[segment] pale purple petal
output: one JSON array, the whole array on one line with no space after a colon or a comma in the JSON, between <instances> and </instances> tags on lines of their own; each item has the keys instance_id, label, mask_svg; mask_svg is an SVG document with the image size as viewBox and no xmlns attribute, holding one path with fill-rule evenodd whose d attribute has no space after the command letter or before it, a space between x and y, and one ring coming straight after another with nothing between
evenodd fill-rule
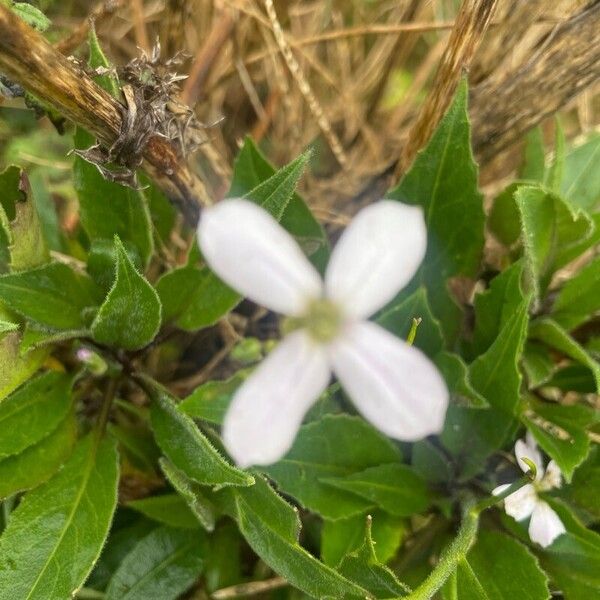
<instances>
[{"instance_id":1,"label":"pale purple petal","mask_svg":"<svg viewBox=\"0 0 600 600\"><path fill-rule=\"evenodd\" d=\"M333 251L327 270L325 280L327 297L342 306L351 318L367 318L391 300L413 277L425 255L427 240L426 227L421 209L390 200L373 203L359 212L344 232Z\"/></svg>"},{"instance_id":2,"label":"pale purple petal","mask_svg":"<svg viewBox=\"0 0 600 600\"><path fill-rule=\"evenodd\" d=\"M342 385L362 415L376 427L389 436L400 440L413 441L441 431L443 426L449 397L446 385L438 370L421 351L409 345L374 323L365 321L349 324L344 332L331 346L331 358L334 370Z\"/></svg>"},{"instance_id":3,"label":"pale purple petal","mask_svg":"<svg viewBox=\"0 0 600 600\"><path fill-rule=\"evenodd\" d=\"M253 301L277 312L292 315L298 315L304 312L309 301L322 295L322 280L289 233L283 229L271 215L253 203L242 199L229 199L203 210L198 229L198 238L201 251L210 268L228 285Z\"/></svg>"},{"instance_id":4,"label":"pale purple petal","mask_svg":"<svg viewBox=\"0 0 600 600\"><path fill-rule=\"evenodd\" d=\"M239 466L266 465L276 462L289 450L306 412L324 390L329 382L331 373L328 358L322 347L315 344L304 331L300 330L286 336L269 356L250 376L236 393L225 417L223 428L223 441L228 452Z\"/></svg>"},{"instance_id":5,"label":"pale purple petal","mask_svg":"<svg viewBox=\"0 0 600 600\"><path fill-rule=\"evenodd\" d=\"M565 527L557 514L546 502L538 501L533 512L529 526L529 533L530 539L545 548L551 545L557 537L566 531Z\"/></svg>"},{"instance_id":6,"label":"pale purple petal","mask_svg":"<svg viewBox=\"0 0 600 600\"><path fill-rule=\"evenodd\" d=\"M534 486L530 484L527 484L518 490L504 499L505 509L506 513L518 521L524 520L530 516L538 503L538 498Z\"/></svg>"}]
</instances>

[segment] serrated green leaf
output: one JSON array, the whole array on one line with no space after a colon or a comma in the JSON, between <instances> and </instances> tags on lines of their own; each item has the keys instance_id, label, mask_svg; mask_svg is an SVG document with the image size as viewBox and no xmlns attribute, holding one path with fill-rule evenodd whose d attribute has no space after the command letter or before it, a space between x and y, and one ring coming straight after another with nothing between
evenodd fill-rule
<instances>
[{"instance_id":1,"label":"serrated green leaf","mask_svg":"<svg viewBox=\"0 0 600 600\"><path fill-rule=\"evenodd\" d=\"M127 555L111 579L106 592L106 600L175 600L191 587L202 572L207 545L206 540L200 532L160 527L141 539Z\"/></svg>"},{"instance_id":2,"label":"serrated green leaf","mask_svg":"<svg viewBox=\"0 0 600 600\"><path fill-rule=\"evenodd\" d=\"M344 519L324 522L321 534L321 557L328 566L337 567L347 555L359 549L364 542L364 527L368 516L363 514ZM371 512L371 529L372 541L377 559L382 565L394 557L406 534L407 530L406 519L395 517L383 511L376 510Z\"/></svg>"},{"instance_id":3,"label":"serrated green leaf","mask_svg":"<svg viewBox=\"0 0 600 600\"><path fill-rule=\"evenodd\" d=\"M71 395L72 377L65 374L54 372L48 372L30 380L13 393L0 404L0 431L4 432L0 438L0 461L11 455L19 454L28 447L36 444L53 431L69 412L72 401Z\"/></svg>"},{"instance_id":4,"label":"serrated green leaf","mask_svg":"<svg viewBox=\"0 0 600 600\"><path fill-rule=\"evenodd\" d=\"M442 600L512 600L516 598L524 600L548 600L550 596L547 579L533 554L524 546L514 539L502 533L483 530L479 533L477 541L464 560L460 562L457 571L448 581L442 591Z\"/></svg>"},{"instance_id":5,"label":"serrated green leaf","mask_svg":"<svg viewBox=\"0 0 600 600\"><path fill-rule=\"evenodd\" d=\"M5 498L17 493L34 488L43 483L53 476L70 454L75 443L77 434L77 422L72 411L55 429L35 445L29 447L20 453L0 461L0 499Z\"/></svg>"},{"instance_id":6,"label":"serrated green leaf","mask_svg":"<svg viewBox=\"0 0 600 600\"><path fill-rule=\"evenodd\" d=\"M568 280L558 293L552 309L552 317L556 322L567 330L571 330L595 316L600 310L600 258L595 258L575 275Z\"/></svg>"},{"instance_id":7,"label":"serrated green leaf","mask_svg":"<svg viewBox=\"0 0 600 600\"><path fill-rule=\"evenodd\" d=\"M341 490L348 491L365 499L392 515L400 517L413 515L422 512L429 506L431 499L429 491L423 479L412 469L407 465L392 463L371 467L357 473L353 473L345 477L328 477L320 478L320 481Z\"/></svg>"},{"instance_id":8,"label":"serrated green leaf","mask_svg":"<svg viewBox=\"0 0 600 600\"><path fill-rule=\"evenodd\" d=\"M199 485L189 479L166 459L162 458L159 461L161 469L172 486L180 495L184 499L192 513L197 520L207 531L211 532L214 530L216 521L215 510L209 501L202 493Z\"/></svg>"},{"instance_id":9,"label":"serrated green leaf","mask_svg":"<svg viewBox=\"0 0 600 600\"><path fill-rule=\"evenodd\" d=\"M119 239L115 237L115 249L117 258L115 281L105 300L101 306L91 326L91 330L93 337L96 341L109 346L132 351L140 349L146 346L154 339L160 327L161 319L161 305L157 293L142 275L138 273Z\"/></svg>"},{"instance_id":10,"label":"serrated green leaf","mask_svg":"<svg viewBox=\"0 0 600 600\"><path fill-rule=\"evenodd\" d=\"M535 438L540 447L557 463L567 482L569 482L575 469L587 457L590 447L590 441L587 430L592 425L600 421L600 416L590 407L579 405L566 406L558 404L538 401L532 398L529 403L529 409L523 414L523 421Z\"/></svg>"},{"instance_id":11,"label":"serrated green leaf","mask_svg":"<svg viewBox=\"0 0 600 600\"><path fill-rule=\"evenodd\" d=\"M28 320L50 329L78 330L85 329L88 323L88 313L100 303L100 292L91 279L86 275L78 273L63 263L52 263L35 269L6 275L0 277L0 300L21 316Z\"/></svg>"},{"instance_id":12,"label":"serrated green leaf","mask_svg":"<svg viewBox=\"0 0 600 600\"><path fill-rule=\"evenodd\" d=\"M152 398L151 421L154 434L158 444L166 456L174 466L195 482L205 485L216 486L246 486L254 484L254 480L252 476L230 465L211 444L190 418L182 412L178 411L174 401L164 389L153 383L149 383L150 391Z\"/></svg>"},{"instance_id":13,"label":"serrated green leaf","mask_svg":"<svg viewBox=\"0 0 600 600\"><path fill-rule=\"evenodd\" d=\"M600 364L573 338L558 324L550 318L541 318L532 322L530 326L529 334L532 339L536 339L559 351L588 368L591 372L596 383L597 392L600 393Z\"/></svg>"},{"instance_id":14,"label":"serrated green leaf","mask_svg":"<svg viewBox=\"0 0 600 600\"><path fill-rule=\"evenodd\" d=\"M404 203L423 207L427 227L428 241L427 255L415 280L427 287L433 312L440 321L447 338L454 339L460 324L460 312L447 287L447 279L458 276L474 276L479 268L483 249L485 221L482 196L478 189L478 171L470 146L470 126L467 111L468 86L465 77L459 87L452 104L425 149L418 154L412 166L398 186L386 196Z\"/></svg>"},{"instance_id":15,"label":"serrated green leaf","mask_svg":"<svg viewBox=\"0 0 600 600\"><path fill-rule=\"evenodd\" d=\"M406 596L410 590L406 585L399 581L394 573L380 562L377 556L376 551L375 541L372 535L372 519L368 516L366 520L366 529L364 525L359 530L363 536L363 543L360 548L348 554L339 566L339 570L344 576L365 588L376 598L400 598Z\"/></svg>"},{"instance_id":16,"label":"serrated green leaf","mask_svg":"<svg viewBox=\"0 0 600 600\"><path fill-rule=\"evenodd\" d=\"M200 525L198 521L183 498L176 494L164 494L126 502L126 506L161 524L174 528L191 529L198 529Z\"/></svg>"},{"instance_id":17,"label":"serrated green leaf","mask_svg":"<svg viewBox=\"0 0 600 600\"><path fill-rule=\"evenodd\" d=\"M240 531L256 554L277 573L283 577L291 584L314 598L363 598L368 596L368 592L343 577L334 570L319 561L298 544L298 538L300 523L296 511L279 496L262 477L257 477L255 485L247 488L227 488L217 494L218 502L228 514L236 520Z\"/></svg>"},{"instance_id":18,"label":"serrated green leaf","mask_svg":"<svg viewBox=\"0 0 600 600\"><path fill-rule=\"evenodd\" d=\"M371 501L362 499L354 494L337 490L322 481L329 477L344 477L384 463L400 462L400 454L394 444L361 419L344 415L329 415L318 421L302 426L292 447L285 457L275 464L263 469L277 484L282 491L294 497L301 505L330 519L344 518L364 512L375 504Z\"/></svg>"},{"instance_id":19,"label":"serrated green leaf","mask_svg":"<svg viewBox=\"0 0 600 600\"><path fill-rule=\"evenodd\" d=\"M0 225L5 231L8 252L5 258L11 271L21 271L33 268L48 262L49 254L45 241L36 207L32 197L28 179L23 170L15 166L11 166L0 174Z\"/></svg>"},{"instance_id":20,"label":"serrated green leaf","mask_svg":"<svg viewBox=\"0 0 600 600\"><path fill-rule=\"evenodd\" d=\"M114 442L107 440L99 441L90 434L79 443L62 470L46 483L28 494L11 516L8 526L0 539L0 599L5 600L64 600L76 592L86 579L99 555L107 535L116 503L118 476L117 454Z\"/></svg>"}]
</instances>

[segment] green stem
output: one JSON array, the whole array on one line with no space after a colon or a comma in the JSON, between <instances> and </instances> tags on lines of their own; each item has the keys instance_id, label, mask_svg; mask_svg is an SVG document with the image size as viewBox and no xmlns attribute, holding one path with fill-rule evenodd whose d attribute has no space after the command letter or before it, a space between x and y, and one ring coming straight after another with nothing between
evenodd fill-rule
<instances>
[{"instance_id":1,"label":"green stem","mask_svg":"<svg viewBox=\"0 0 600 600\"><path fill-rule=\"evenodd\" d=\"M445 550L435 568L420 586L411 593L403 598L403 600L430 600L456 569L460 561L464 559L475 540L477 532L480 511L470 502L465 509L462 522L457 535Z\"/></svg>"}]
</instances>

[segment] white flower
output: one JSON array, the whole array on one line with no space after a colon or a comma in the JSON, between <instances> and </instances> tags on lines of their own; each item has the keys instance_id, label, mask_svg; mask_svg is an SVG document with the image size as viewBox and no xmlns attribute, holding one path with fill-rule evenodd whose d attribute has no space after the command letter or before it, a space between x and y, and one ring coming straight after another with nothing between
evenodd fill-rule
<instances>
[{"instance_id":1,"label":"white flower","mask_svg":"<svg viewBox=\"0 0 600 600\"><path fill-rule=\"evenodd\" d=\"M555 462L551 459L545 470L541 455L531 433L527 431L526 440L517 440L515 447L515 454L518 464L525 473L530 467L521 459L526 458L535 464L537 470L535 480L532 484L527 484L504 499L505 512L518 521L531 517L529 525L529 535L532 541L539 543L544 548L552 544L556 538L566 531L564 526L558 515L546 502L539 498L538 493L560 487L562 483L562 475L559 468ZM511 485L505 484L494 489L493 494L498 495L504 492Z\"/></svg>"},{"instance_id":2,"label":"white flower","mask_svg":"<svg viewBox=\"0 0 600 600\"><path fill-rule=\"evenodd\" d=\"M266 465L275 462L289 450L306 412L328 385L333 371L363 416L389 436L403 440L415 440L442 430L448 401L448 392L444 381L436 368L424 354L366 319L392 299L413 277L426 252L426 229L421 210L393 201L381 201L362 210L344 232L332 254L324 282L293 239L266 211L249 201L231 198L204 210L198 229L199 245L208 264L222 280L255 302L288 316L292 330L235 394L224 421L223 440L228 451L239 466Z\"/></svg>"}]
</instances>

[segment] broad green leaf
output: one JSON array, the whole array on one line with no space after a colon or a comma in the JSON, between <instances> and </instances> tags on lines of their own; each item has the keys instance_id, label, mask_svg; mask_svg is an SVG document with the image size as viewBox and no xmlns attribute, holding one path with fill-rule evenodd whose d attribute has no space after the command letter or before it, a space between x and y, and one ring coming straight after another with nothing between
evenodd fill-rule
<instances>
[{"instance_id":1,"label":"broad green leaf","mask_svg":"<svg viewBox=\"0 0 600 600\"><path fill-rule=\"evenodd\" d=\"M216 275L206 267L198 268L192 263L164 274L157 284L157 290L164 308L164 322L172 322L184 330L192 331L215 324L221 318L235 307L243 299L240 295L218 279ZM308 154L303 154L291 163L261 181L252 189L241 194L264 208L285 226L288 210L301 206L306 208L300 199L295 200L294 191L308 160ZM288 230L295 235L295 219Z\"/></svg>"},{"instance_id":2,"label":"broad green leaf","mask_svg":"<svg viewBox=\"0 0 600 600\"><path fill-rule=\"evenodd\" d=\"M241 556L246 546L236 524L231 520L222 520L215 532L209 538L210 546L204 570L204 578L207 592L211 593L222 588L228 587L242 582L244 578L242 571L243 566Z\"/></svg>"},{"instance_id":3,"label":"broad green leaf","mask_svg":"<svg viewBox=\"0 0 600 600\"><path fill-rule=\"evenodd\" d=\"M547 387L555 387L567 392L572 391L582 394L591 394L596 393L597 387L592 371L588 368L579 364L569 364L555 371L551 379L546 382ZM548 352L552 351L548 348Z\"/></svg>"},{"instance_id":4,"label":"broad green leaf","mask_svg":"<svg viewBox=\"0 0 600 600\"><path fill-rule=\"evenodd\" d=\"M178 405L178 409L188 415L196 419L201 419L217 425L221 425L227 410L235 392L251 372L248 368L238 371L229 379L222 381L210 381L203 384L196 389Z\"/></svg>"},{"instance_id":5,"label":"broad green leaf","mask_svg":"<svg viewBox=\"0 0 600 600\"><path fill-rule=\"evenodd\" d=\"M548 499L553 509L557 512L567 531L566 533L557 538L553 544L543 551L539 551L540 564L563 593L565 600L584 600L597 598L600 587L600 535L584 527L561 502Z\"/></svg>"},{"instance_id":6,"label":"broad green leaf","mask_svg":"<svg viewBox=\"0 0 600 600\"><path fill-rule=\"evenodd\" d=\"M23 171L14 165L0 173L0 227L4 227L8 249L8 265L11 271L20 271L30 269L48 262L49 254L44 238L38 214L32 197L28 179Z\"/></svg>"},{"instance_id":7,"label":"broad green leaf","mask_svg":"<svg viewBox=\"0 0 600 600\"><path fill-rule=\"evenodd\" d=\"M0 339L0 401L33 375L42 365L48 354L45 349L34 350L22 356L20 349L21 336L16 332L3 335Z\"/></svg>"},{"instance_id":8,"label":"broad green leaf","mask_svg":"<svg viewBox=\"0 0 600 600\"><path fill-rule=\"evenodd\" d=\"M465 78L460 85L453 102L425 149L418 154L412 166L397 187L387 196L405 203L422 207L427 225L428 243L427 255L415 281L427 287L433 312L440 321L446 337L450 340L454 338L460 326L460 312L447 287L447 280L452 277L462 276L471 277L477 273L482 257L485 221L482 196L478 189L478 171L470 146L470 126L467 111L468 83Z\"/></svg>"},{"instance_id":9,"label":"broad green leaf","mask_svg":"<svg viewBox=\"0 0 600 600\"><path fill-rule=\"evenodd\" d=\"M127 502L126 506L138 512L155 521L173 528L194 529L200 528L198 521L183 498L176 494L165 494L140 499Z\"/></svg>"},{"instance_id":10,"label":"broad green leaf","mask_svg":"<svg viewBox=\"0 0 600 600\"><path fill-rule=\"evenodd\" d=\"M77 434L77 423L74 415L71 411L55 429L35 445L29 447L19 454L11 456L0 461L0 499L8 497L16 493L31 489L43 483L53 476L70 454L75 443Z\"/></svg>"},{"instance_id":11,"label":"broad green leaf","mask_svg":"<svg viewBox=\"0 0 600 600\"><path fill-rule=\"evenodd\" d=\"M575 472L570 485L565 491L567 498L591 514L597 519L600 519L600 502L598 502L598 490L600 490L600 446L595 445L591 450L586 460Z\"/></svg>"},{"instance_id":12,"label":"broad green leaf","mask_svg":"<svg viewBox=\"0 0 600 600\"><path fill-rule=\"evenodd\" d=\"M534 181L539 183L543 182L545 173L545 150L543 137L543 133L540 127L536 127L526 134L525 141L523 164L519 173L519 177L524 180Z\"/></svg>"},{"instance_id":13,"label":"broad green leaf","mask_svg":"<svg viewBox=\"0 0 600 600\"><path fill-rule=\"evenodd\" d=\"M542 318L534 321L530 324L529 334L531 338L545 343L552 348L559 351L588 368L592 373L595 380L598 393L600 393L600 364L573 338L558 324L550 318Z\"/></svg>"},{"instance_id":14,"label":"broad green leaf","mask_svg":"<svg viewBox=\"0 0 600 600\"><path fill-rule=\"evenodd\" d=\"M559 292L553 305L552 316L556 322L567 330L571 330L595 316L600 310L600 258L595 258L575 275L566 282Z\"/></svg>"},{"instance_id":15,"label":"broad green leaf","mask_svg":"<svg viewBox=\"0 0 600 600\"><path fill-rule=\"evenodd\" d=\"M86 275L78 273L66 265L59 263L52 263L35 269L7 275L0 277L0 300L21 316L46 328L71 330L84 329L88 326L90 311L100 303L100 294L93 281Z\"/></svg>"},{"instance_id":16,"label":"broad green leaf","mask_svg":"<svg viewBox=\"0 0 600 600\"><path fill-rule=\"evenodd\" d=\"M457 570L443 588L442 596L444 600L512 600L517 598L521 600L548 600L550 596L547 578L533 554L523 545L516 540L502 533L484 530L479 533L477 541L464 560L460 562Z\"/></svg>"},{"instance_id":17,"label":"broad green leaf","mask_svg":"<svg viewBox=\"0 0 600 600\"><path fill-rule=\"evenodd\" d=\"M245 488L226 488L217 494L219 505L236 520L240 531L250 546L258 556L278 574L283 577L292 585L314 598L363 598L368 596L367 591L347 580L334 570L319 561L298 544L298 537L300 525L297 512L279 496L274 491L262 477L257 477L255 485Z\"/></svg>"},{"instance_id":18,"label":"broad green leaf","mask_svg":"<svg viewBox=\"0 0 600 600\"><path fill-rule=\"evenodd\" d=\"M79 201L81 225L91 241L104 240L112 241L116 234L126 245L130 245L137 250L142 264L147 265L153 253L153 241L150 214L143 191L129 188L105 179L96 167L79 156L75 156L73 171L74 185ZM90 35L90 51L89 64L91 68L110 68L110 64L103 53L93 29ZM77 128L75 135L75 148L85 150L94 144L94 138L81 128ZM96 82L114 96L119 95L115 79L108 74L96 77Z\"/></svg>"},{"instance_id":19,"label":"broad green leaf","mask_svg":"<svg viewBox=\"0 0 600 600\"><path fill-rule=\"evenodd\" d=\"M54 372L48 372L27 382L0 404L0 430L2 434L0 438L0 461L11 455L18 454L27 448L36 444L53 431L66 416L72 403L71 393L72 377L67 375Z\"/></svg>"},{"instance_id":20,"label":"broad green leaf","mask_svg":"<svg viewBox=\"0 0 600 600\"><path fill-rule=\"evenodd\" d=\"M361 513L373 506L374 502L360 498L354 494L337 490L322 481L327 478L347 476L384 463L400 462L400 454L395 445L360 418L343 415L332 415L303 426L300 430L291 449L285 457L277 463L263 469L277 484L282 491L292 496L304 507L330 519L344 518Z\"/></svg>"},{"instance_id":21,"label":"broad green leaf","mask_svg":"<svg viewBox=\"0 0 600 600\"><path fill-rule=\"evenodd\" d=\"M494 198L487 221L487 225L491 233L503 244L509 247L518 241L521 231L519 213L514 198L514 194L521 184L520 182L513 182L506 187L503 191Z\"/></svg>"},{"instance_id":22,"label":"broad green leaf","mask_svg":"<svg viewBox=\"0 0 600 600\"><path fill-rule=\"evenodd\" d=\"M523 369L526 375L529 389L534 389L546 383L551 379L556 367L549 350L545 345L532 341L528 341L525 346L522 362Z\"/></svg>"},{"instance_id":23,"label":"broad green leaf","mask_svg":"<svg viewBox=\"0 0 600 600\"><path fill-rule=\"evenodd\" d=\"M162 458L159 461L161 468L167 479L178 493L185 501L194 516L204 529L210 532L214 531L216 519L215 511L209 500L201 493L200 486L189 479L166 459Z\"/></svg>"},{"instance_id":24,"label":"broad green leaf","mask_svg":"<svg viewBox=\"0 0 600 600\"><path fill-rule=\"evenodd\" d=\"M505 324L494 342L487 351L476 359L470 367L471 380L475 390L485 398L491 406L485 410L449 406L445 427L441 437L444 446L458 459L463 477L468 478L476 473L490 454L501 447L516 428L520 396L521 376L518 365L522 353L527 330L529 299L523 300L518 308Z\"/></svg>"},{"instance_id":25,"label":"broad green leaf","mask_svg":"<svg viewBox=\"0 0 600 600\"><path fill-rule=\"evenodd\" d=\"M466 406L473 408L485 408L489 406L487 400L473 387L469 370L465 362L458 354L442 351L434 357L434 361L444 378L449 390L454 403L457 405Z\"/></svg>"},{"instance_id":26,"label":"broad green leaf","mask_svg":"<svg viewBox=\"0 0 600 600\"><path fill-rule=\"evenodd\" d=\"M194 423L192 419L178 410L172 397L162 388L155 384L149 383L152 398L151 421L154 434L158 444L166 456L175 467L183 472L187 477L200 484L220 487L225 486L246 486L254 484L254 480L252 476L230 465L211 444Z\"/></svg>"},{"instance_id":27,"label":"broad green leaf","mask_svg":"<svg viewBox=\"0 0 600 600\"><path fill-rule=\"evenodd\" d=\"M578 207L595 212L600 201L600 134L593 134L588 141L568 151L565 160L564 173L561 188L562 195Z\"/></svg>"},{"instance_id":28,"label":"broad green leaf","mask_svg":"<svg viewBox=\"0 0 600 600\"><path fill-rule=\"evenodd\" d=\"M17 2L10 0L8 0L8 4L9 8L30 26L40 31L45 31L51 26L51 21L46 17L42 11L28 3L24 2Z\"/></svg>"},{"instance_id":29,"label":"broad green leaf","mask_svg":"<svg viewBox=\"0 0 600 600\"><path fill-rule=\"evenodd\" d=\"M562 182L564 174L565 162L566 144L564 130L558 117L555 118L555 136L554 155L551 163L546 173L545 180L545 185L550 189L558 193L560 192Z\"/></svg>"},{"instance_id":30,"label":"broad green leaf","mask_svg":"<svg viewBox=\"0 0 600 600\"><path fill-rule=\"evenodd\" d=\"M156 243L160 252L160 245L165 245L169 243L169 237L175 225L177 218L177 211L174 206L150 178L143 174L140 174L140 183L144 188L144 192L147 199L152 221Z\"/></svg>"},{"instance_id":31,"label":"broad green leaf","mask_svg":"<svg viewBox=\"0 0 600 600\"><path fill-rule=\"evenodd\" d=\"M575 468L587 457L590 446L590 441L587 430L594 424L600 421L600 416L590 407L582 405L564 405L539 401L532 399L529 404L529 409L524 412L523 419L525 424L534 436L540 447L557 463L565 478L569 483Z\"/></svg>"},{"instance_id":32,"label":"broad green leaf","mask_svg":"<svg viewBox=\"0 0 600 600\"><path fill-rule=\"evenodd\" d=\"M202 572L207 543L201 532L161 527L150 533L136 544L123 561L111 579L106 592L106 600L175 600L191 587Z\"/></svg>"},{"instance_id":33,"label":"broad green leaf","mask_svg":"<svg viewBox=\"0 0 600 600\"><path fill-rule=\"evenodd\" d=\"M160 327L161 319L161 305L157 293L143 276L137 272L119 239L115 237L115 247L117 256L115 281L105 300L101 306L91 326L92 335L96 341L109 346L132 351L144 348L154 339Z\"/></svg>"},{"instance_id":34,"label":"broad green leaf","mask_svg":"<svg viewBox=\"0 0 600 600\"><path fill-rule=\"evenodd\" d=\"M306 203L297 193L293 193L287 204L286 210L281 219L282 226L292 234L317 268L324 269L329 253L328 242L324 230L312 214ZM235 161L231 187L227 195L229 197L247 197L260 204L260 200L253 191L276 173L276 169L271 165L256 146L252 138L247 137Z\"/></svg>"},{"instance_id":35,"label":"broad green leaf","mask_svg":"<svg viewBox=\"0 0 600 600\"><path fill-rule=\"evenodd\" d=\"M347 555L359 549L364 542L364 527L368 517L363 514L344 519L324 522L321 534L321 555L324 562L330 566L337 567ZM382 564L394 557L407 532L406 520L378 510L371 512L371 535L377 560Z\"/></svg>"},{"instance_id":36,"label":"broad green leaf","mask_svg":"<svg viewBox=\"0 0 600 600\"><path fill-rule=\"evenodd\" d=\"M81 586L89 574L100 553L109 529L116 503L118 476L117 455L114 442L107 440L100 441L91 434L80 442L62 470L46 483L28 494L11 516L8 526L0 539L0 598L8 600L63 600L72 596Z\"/></svg>"},{"instance_id":37,"label":"broad green leaf","mask_svg":"<svg viewBox=\"0 0 600 600\"><path fill-rule=\"evenodd\" d=\"M441 449L426 438L413 444L412 449L411 464L414 470L425 480L434 483L449 482L452 476L452 465Z\"/></svg>"},{"instance_id":38,"label":"broad green leaf","mask_svg":"<svg viewBox=\"0 0 600 600\"><path fill-rule=\"evenodd\" d=\"M400 517L413 515L422 512L429 506L431 499L429 491L423 479L412 469L406 465L393 463L371 467L359 472L343 477L331 477L321 478L320 481L339 489L353 493L371 502L392 515Z\"/></svg>"},{"instance_id":39,"label":"broad green leaf","mask_svg":"<svg viewBox=\"0 0 600 600\"><path fill-rule=\"evenodd\" d=\"M341 574L365 588L376 598L397 598L405 596L410 590L407 586L398 580L395 574L382 563L377 556L375 542L372 533L372 523L369 516L366 520L366 532L363 526L360 530L364 540L360 548L348 554L341 563L338 570Z\"/></svg>"}]
</instances>

